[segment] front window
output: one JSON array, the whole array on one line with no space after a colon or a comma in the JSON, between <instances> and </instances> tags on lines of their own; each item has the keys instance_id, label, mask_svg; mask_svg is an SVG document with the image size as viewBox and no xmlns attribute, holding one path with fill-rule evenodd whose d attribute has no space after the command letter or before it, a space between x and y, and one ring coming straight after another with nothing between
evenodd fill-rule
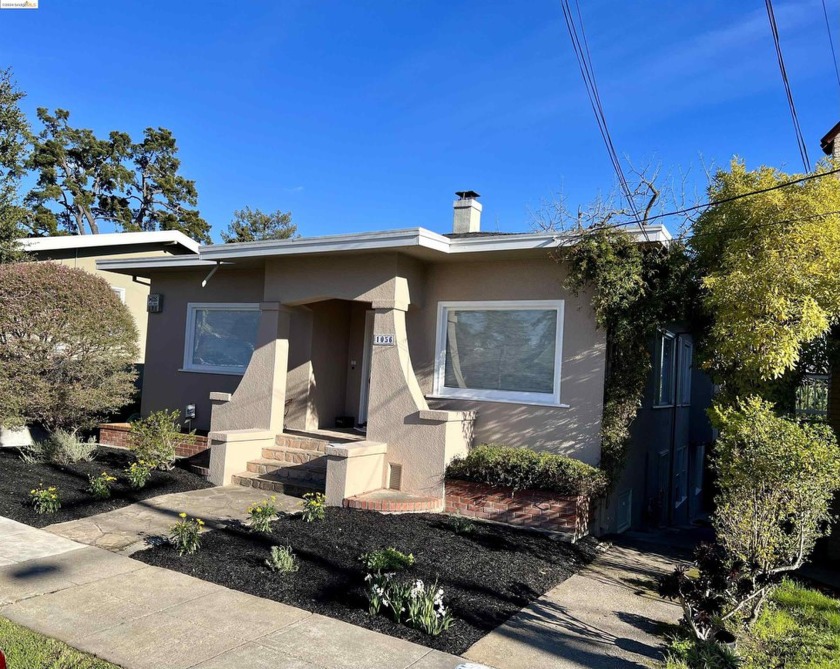
<instances>
[{"instance_id":1,"label":"front window","mask_svg":"<svg viewBox=\"0 0 840 669\"><path fill-rule=\"evenodd\" d=\"M442 397L555 405L560 405L560 369L563 315L563 301L522 301L518 302L448 302L439 304L435 388L435 394Z\"/></svg>"},{"instance_id":2,"label":"front window","mask_svg":"<svg viewBox=\"0 0 840 669\"><path fill-rule=\"evenodd\" d=\"M258 304L236 304L206 303L204 304L189 304L185 345L184 369L188 371L198 371L235 374L243 374L249 363L255 348L260 313Z\"/></svg>"}]
</instances>

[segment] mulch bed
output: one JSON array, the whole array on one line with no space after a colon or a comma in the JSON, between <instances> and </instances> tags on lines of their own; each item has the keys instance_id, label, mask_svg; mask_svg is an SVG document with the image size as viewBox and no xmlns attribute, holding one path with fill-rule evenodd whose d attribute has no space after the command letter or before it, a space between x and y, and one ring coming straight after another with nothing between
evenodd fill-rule
<instances>
[{"instance_id":1,"label":"mulch bed","mask_svg":"<svg viewBox=\"0 0 840 669\"><path fill-rule=\"evenodd\" d=\"M167 544L141 551L131 556L148 564L167 568L247 593L305 609L443 651L459 654L522 608L574 573L595 556L595 541L587 539L573 546L542 534L497 525L477 523L475 533L463 536L452 531L446 516L435 514L386 515L363 510L328 508L325 521L306 523L298 515L282 516L274 523L270 534L252 533L237 525L203 534L200 552L182 558ZM437 579L445 594L445 602L457 619L453 627L436 638L395 622L383 614L370 618L364 593L364 570L358 559L362 553L391 546L415 556L415 565L399 574L403 578L431 583ZM299 559L300 571L292 574L274 574L263 563L273 545L290 545Z\"/></svg>"},{"instance_id":2,"label":"mulch bed","mask_svg":"<svg viewBox=\"0 0 840 669\"><path fill-rule=\"evenodd\" d=\"M86 517L120 508L142 500L165 494L181 492L210 487L207 481L194 474L179 468L167 472L155 471L144 488L137 490L130 487L122 472L135 457L127 450L99 447L96 458L93 462L81 462L65 466L49 463L28 464L22 461L17 449L0 449L0 515L32 526L39 527ZM60 510L53 514L37 515L30 504L30 491L40 485L57 487L61 504ZM104 471L119 478L113 486L111 498L104 500L95 499L87 490L89 474L98 475Z\"/></svg>"}]
</instances>

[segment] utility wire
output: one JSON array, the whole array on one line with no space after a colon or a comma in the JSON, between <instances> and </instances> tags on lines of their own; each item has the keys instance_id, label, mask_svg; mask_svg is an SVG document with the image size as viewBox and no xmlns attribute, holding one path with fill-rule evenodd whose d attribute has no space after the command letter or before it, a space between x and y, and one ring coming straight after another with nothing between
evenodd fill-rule
<instances>
[{"instance_id":1,"label":"utility wire","mask_svg":"<svg viewBox=\"0 0 840 669\"><path fill-rule=\"evenodd\" d=\"M568 0L561 0L561 5L574 52L577 60L591 106L611 163L615 172L621 189L635 218L639 220L640 216L612 139L607 122L592 64L590 52L585 32L579 2L575 0L580 30L580 35ZM647 240L647 234L642 222L638 225Z\"/></svg>"},{"instance_id":2,"label":"utility wire","mask_svg":"<svg viewBox=\"0 0 840 669\"><path fill-rule=\"evenodd\" d=\"M772 4L772 0L765 0L765 4L769 20L778 63L786 94L788 104L790 111L800 155L806 172L811 172L810 162L807 151L807 146L803 136L801 130L782 53L778 29Z\"/></svg>"},{"instance_id":3,"label":"utility wire","mask_svg":"<svg viewBox=\"0 0 840 669\"><path fill-rule=\"evenodd\" d=\"M692 232L691 238L717 235L724 234L729 231L746 230L750 230L805 221L834 215L840 215L840 210L812 214L810 215L788 219L757 223L747 223L739 225L730 225L724 230L708 230L697 232Z\"/></svg>"},{"instance_id":4,"label":"utility wire","mask_svg":"<svg viewBox=\"0 0 840 669\"><path fill-rule=\"evenodd\" d=\"M822 0L822 6L827 32L830 47L832 56L832 60L838 84L840 88L840 67L839 69L834 44L827 8L825 0Z\"/></svg>"}]
</instances>

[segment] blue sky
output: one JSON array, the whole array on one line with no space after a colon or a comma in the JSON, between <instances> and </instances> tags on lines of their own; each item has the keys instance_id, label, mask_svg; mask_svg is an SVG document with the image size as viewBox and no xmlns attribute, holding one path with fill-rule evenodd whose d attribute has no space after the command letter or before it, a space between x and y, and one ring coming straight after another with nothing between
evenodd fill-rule
<instances>
[{"instance_id":1,"label":"blue sky","mask_svg":"<svg viewBox=\"0 0 840 669\"><path fill-rule=\"evenodd\" d=\"M470 188L482 193L484 230L523 231L531 226L530 212L561 191L572 207L610 189L614 178L585 93L557 1L443 0L272 0L226 1L41 0L38 11L0 10L0 67L12 66L20 86L29 93L24 108L33 118L36 106L69 108L72 123L104 133L115 128L139 136L145 126L170 127L180 144L183 175L197 182L200 209L218 237L237 207L290 210L304 235L422 226L441 232L450 231L453 191ZM658 162L666 175L688 171L689 189L705 187L704 165L725 165L735 153L752 165L769 164L794 172L801 168L763 4L760 0L636 1L580 0L601 94L617 150L639 164ZM834 73L820 0L776 2L776 13L793 91L812 162L821 156L818 139L840 118L840 91ZM828 3L838 48L840 24L836 2Z\"/></svg>"}]
</instances>

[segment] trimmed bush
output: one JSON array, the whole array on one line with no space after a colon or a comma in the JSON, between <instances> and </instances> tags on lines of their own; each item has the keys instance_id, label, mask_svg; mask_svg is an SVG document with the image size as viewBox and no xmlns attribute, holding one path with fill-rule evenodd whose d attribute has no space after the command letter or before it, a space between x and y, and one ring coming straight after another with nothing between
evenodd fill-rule
<instances>
[{"instance_id":1,"label":"trimmed bush","mask_svg":"<svg viewBox=\"0 0 840 669\"><path fill-rule=\"evenodd\" d=\"M493 486L511 488L515 491L527 489L545 490L565 496L589 495L594 497L603 493L607 485L606 475L601 470L569 457L548 453L538 453L530 449L493 444L484 444L475 448L464 458L454 459L447 469L446 477L482 483Z\"/></svg>"}]
</instances>

